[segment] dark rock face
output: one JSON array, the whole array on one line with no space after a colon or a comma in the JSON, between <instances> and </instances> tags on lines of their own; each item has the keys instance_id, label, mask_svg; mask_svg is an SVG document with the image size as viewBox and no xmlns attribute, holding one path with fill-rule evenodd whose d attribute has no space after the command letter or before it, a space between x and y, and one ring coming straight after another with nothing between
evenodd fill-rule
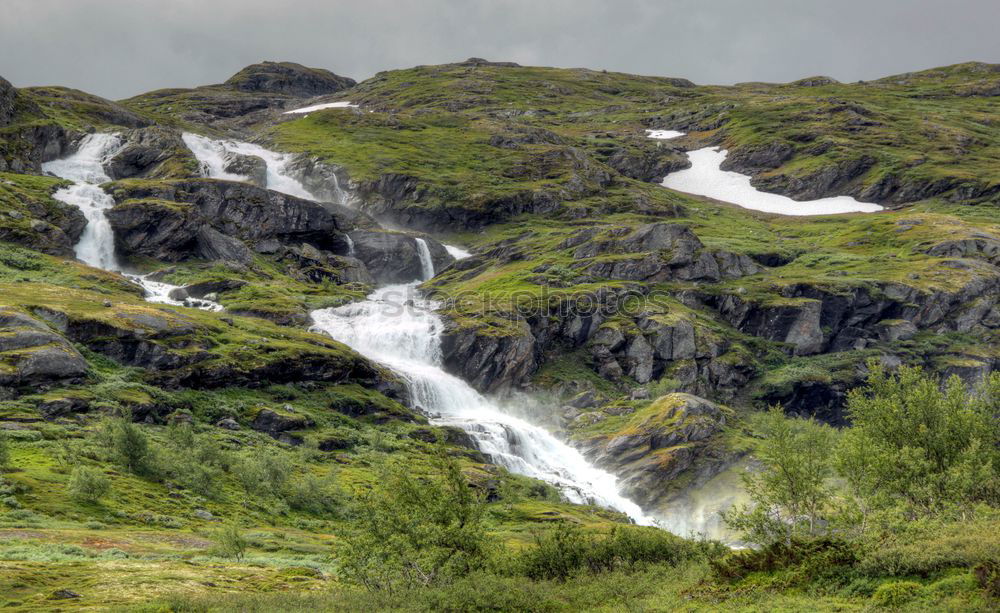
<instances>
[{"instance_id":1,"label":"dark rock face","mask_svg":"<svg viewBox=\"0 0 1000 613\"><path fill-rule=\"evenodd\" d=\"M105 165L105 170L111 178L118 179L138 177L149 178L166 178L177 173L175 169L166 168L164 163L175 158L179 169L188 168L193 176L197 163L193 155L183 142L179 133L158 126L127 130L122 136L123 146Z\"/></svg>"},{"instance_id":2,"label":"dark rock face","mask_svg":"<svg viewBox=\"0 0 1000 613\"><path fill-rule=\"evenodd\" d=\"M287 167L289 173L302 183L305 188L319 200L325 202L343 203L350 197L346 189L350 184L350 180L346 170L341 167L321 162L318 158L300 155L290 162ZM373 227L376 225L373 220L369 225ZM357 225L366 225L362 222Z\"/></svg>"},{"instance_id":3,"label":"dark rock face","mask_svg":"<svg viewBox=\"0 0 1000 613\"><path fill-rule=\"evenodd\" d=\"M11 83L0 77L0 127L8 125L12 122L15 114L15 101L18 93Z\"/></svg>"},{"instance_id":4,"label":"dark rock face","mask_svg":"<svg viewBox=\"0 0 1000 613\"><path fill-rule=\"evenodd\" d=\"M672 493L669 487L663 487L692 468L701 454L701 448L726 425L727 411L718 405L699 397L688 394L675 393L655 400L653 406L661 409L662 413L653 416L631 428L632 434L595 438L584 442L580 447L585 456L598 466L614 473L619 477L620 492L645 508L649 508L664 500Z\"/></svg>"},{"instance_id":5,"label":"dark rock face","mask_svg":"<svg viewBox=\"0 0 1000 613\"><path fill-rule=\"evenodd\" d=\"M452 325L442 336L442 353L445 367L451 372L458 374L477 389L486 392L503 391L528 378L539 367L535 353L535 340L527 323L519 322L520 334L500 336L482 335L471 329L457 329Z\"/></svg>"},{"instance_id":6,"label":"dark rock face","mask_svg":"<svg viewBox=\"0 0 1000 613\"><path fill-rule=\"evenodd\" d=\"M777 168L793 157L795 150L791 144L780 141L775 141L764 145L751 145L735 148L728 153L721 165L721 170L735 170L744 174L753 174L765 170Z\"/></svg>"},{"instance_id":7,"label":"dark rock face","mask_svg":"<svg viewBox=\"0 0 1000 613\"><path fill-rule=\"evenodd\" d=\"M71 383L83 377L88 369L88 364L76 349L61 336L30 316L8 309L0 309L0 388L18 388L24 386L31 386L36 389L55 383Z\"/></svg>"},{"instance_id":8,"label":"dark rock face","mask_svg":"<svg viewBox=\"0 0 1000 613\"><path fill-rule=\"evenodd\" d=\"M4 140L0 140L0 171L34 174L41 174L41 164L71 153L73 149L74 134L53 123L37 124L33 123L11 127Z\"/></svg>"},{"instance_id":9,"label":"dark rock face","mask_svg":"<svg viewBox=\"0 0 1000 613\"><path fill-rule=\"evenodd\" d=\"M140 254L168 261L182 260L196 254L213 259L219 258L246 263L251 257L246 244L259 245L273 239L284 245L308 242L320 248L338 252L346 247L341 231L347 229L355 215L347 211L342 214L331 207L242 183L201 179L131 185L117 184L111 191L119 205L107 213L116 237L116 246L122 254Z\"/></svg>"},{"instance_id":10,"label":"dark rock face","mask_svg":"<svg viewBox=\"0 0 1000 613\"><path fill-rule=\"evenodd\" d=\"M355 257L364 263L375 282L379 284L404 283L422 278L422 268L416 238L407 234L385 231L356 230L349 233L354 245ZM424 237L434 265L435 274L449 265L455 260L440 243L428 237Z\"/></svg>"},{"instance_id":11,"label":"dark rock face","mask_svg":"<svg viewBox=\"0 0 1000 613\"><path fill-rule=\"evenodd\" d=\"M307 67L291 62L272 62L268 61L248 66L228 79L224 85L244 92L259 92L281 94L302 98L331 94L354 86L356 82L352 79L339 76L327 70Z\"/></svg>"}]
</instances>

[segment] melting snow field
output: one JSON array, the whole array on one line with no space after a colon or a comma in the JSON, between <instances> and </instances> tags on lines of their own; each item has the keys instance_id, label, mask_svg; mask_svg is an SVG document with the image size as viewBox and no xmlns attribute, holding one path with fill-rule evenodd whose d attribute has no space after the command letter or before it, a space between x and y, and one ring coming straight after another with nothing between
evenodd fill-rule
<instances>
[{"instance_id":1,"label":"melting snow field","mask_svg":"<svg viewBox=\"0 0 1000 613\"><path fill-rule=\"evenodd\" d=\"M358 108L358 104L353 104L348 101L339 101L337 102L314 105L286 111L282 114L294 114L307 113L326 109L337 108Z\"/></svg>"},{"instance_id":2,"label":"melting snow field","mask_svg":"<svg viewBox=\"0 0 1000 613\"><path fill-rule=\"evenodd\" d=\"M744 208L771 213L800 216L863 212L869 213L883 210L879 205L860 202L849 196L839 196L810 201L797 201L782 195L759 191L751 185L751 177L734 172L721 170L720 166L726 157L728 151L715 148L704 148L687 153L692 165L689 169L677 171L666 176L662 183L664 187L691 194L704 196L738 205Z\"/></svg>"},{"instance_id":3,"label":"melting snow field","mask_svg":"<svg viewBox=\"0 0 1000 613\"><path fill-rule=\"evenodd\" d=\"M671 139L684 136L683 132L672 130L646 130L648 138L664 140L662 139Z\"/></svg>"}]
</instances>

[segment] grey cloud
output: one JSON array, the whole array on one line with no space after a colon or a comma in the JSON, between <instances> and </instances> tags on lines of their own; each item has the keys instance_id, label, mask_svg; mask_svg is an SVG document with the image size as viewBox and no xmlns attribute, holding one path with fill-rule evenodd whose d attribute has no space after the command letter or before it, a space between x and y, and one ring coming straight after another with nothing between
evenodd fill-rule
<instances>
[{"instance_id":1,"label":"grey cloud","mask_svg":"<svg viewBox=\"0 0 1000 613\"><path fill-rule=\"evenodd\" d=\"M604 69L689 78L699 83L730 83L742 81L784 81L823 73L848 82L969 60L1000 62L1000 40L994 32L1000 20L1000 3L995 0L815 0L423 0L1 0L0 11L0 74L18 85L62 84L117 99L153 89L220 82L244 65L266 59L297 61L363 80L380 70L461 60L471 55L530 64Z\"/></svg>"}]
</instances>

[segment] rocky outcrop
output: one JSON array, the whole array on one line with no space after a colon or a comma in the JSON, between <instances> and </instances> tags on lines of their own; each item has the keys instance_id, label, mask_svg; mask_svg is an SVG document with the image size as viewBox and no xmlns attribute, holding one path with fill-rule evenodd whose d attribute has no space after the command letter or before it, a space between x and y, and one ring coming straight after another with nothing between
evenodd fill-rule
<instances>
[{"instance_id":1,"label":"rocky outcrop","mask_svg":"<svg viewBox=\"0 0 1000 613\"><path fill-rule=\"evenodd\" d=\"M245 263L251 259L249 247L309 243L321 249L347 253L347 243L342 232L350 229L357 214L336 205L324 205L242 183L203 179L135 184L127 183L115 184L111 191L118 205L106 213L115 233L116 245L120 253L144 255L165 261L178 261L197 254L210 259L221 259Z\"/></svg>"},{"instance_id":2,"label":"rocky outcrop","mask_svg":"<svg viewBox=\"0 0 1000 613\"><path fill-rule=\"evenodd\" d=\"M686 225L669 223L654 223L643 226L619 238L602 236L594 229L581 230L571 241L582 243L572 254L577 261L571 267L597 278L616 280L641 281L654 283L672 280L717 282L723 279L734 279L760 272L764 269L747 255L707 250L695 234ZM634 258L608 258L599 256L637 254Z\"/></svg>"},{"instance_id":3,"label":"rocky outcrop","mask_svg":"<svg viewBox=\"0 0 1000 613\"><path fill-rule=\"evenodd\" d=\"M312 194L320 201L347 204L352 197L347 189L350 185L349 176L344 168L322 162L319 158L301 155L291 161L286 167L289 174L295 178Z\"/></svg>"},{"instance_id":4,"label":"rocky outcrop","mask_svg":"<svg viewBox=\"0 0 1000 613\"><path fill-rule=\"evenodd\" d=\"M604 162L609 166L626 177L642 181L660 183L668 173L691 167L691 162L681 148L671 146L661 141L650 139L644 139L629 142L628 146L618 147L605 154Z\"/></svg>"},{"instance_id":5,"label":"rocky outcrop","mask_svg":"<svg viewBox=\"0 0 1000 613\"><path fill-rule=\"evenodd\" d=\"M72 152L75 134L54 123L32 123L28 124L12 126L0 141L0 172L9 172L33 174L40 174L42 163L62 157Z\"/></svg>"},{"instance_id":6,"label":"rocky outcrop","mask_svg":"<svg viewBox=\"0 0 1000 613\"><path fill-rule=\"evenodd\" d=\"M39 321L23 313L5 308L0 308L0 390L27 387L36 390L57 383L61 384L78 382L87 372L88 364L76 349L64 338Z\"/></svg>"},{"instance_id":7,"label":"rocky outcrop","mask_svg":"<svg viewBox=\"0 0 1000 613\"><path fill-rule=\"evenodd\" d=\"M261 63L249 65L228 79L224 85L230 88L247 92L260 92L286 95L299 98L304 98L332 94L354 86L356 83L352 78L342 77L324 69L306 67L292 62L276 62L266 61Z\"/></svg>"},{"instance_id":8,"label":"rocky outcrop","mask_svg":"<svg viewBox=\"0 0 1000 613\"><path fill-rule=\"evenodd\" d=\"M729 410L699 397L688 394L676 393L656 399L648 407L638 411L611 433L580 440L577 445L587 458L598 466L617 475L619 491L646 509L654 507L677 491L671 484L693 468L711 439L723 430L730 415ZM722 470L725 465L720 463L717 469Z\"/></svg>"},{"instance_id":9,"label":"rocky outcrop","mask_svg":"<svg viewBox=\"0 0 1000 613\"><path fill-rule=\"evenodd\" d=\"M257 156L236 153L227 150L223 159L223 169L225 172L245 177L252 184L263 188L267 188L267 168L265 160Z\"/></svg>"},{"instance_id":10,"label":"rocky outcrop","mask_svg":"<svg viewBox=\"0 0 1000 613\"><path fill-rule=\"evenodd\" d=\"M123 146L104 164L107 175L115 179L134 178L172 178L197 176L197 161L182 140L179 132L156 126L125 131L121 137Z\"/></svg>"},{"instance_id":11,"label":"rocky outcrop","mask_svg":"<svg viewBox=\"0 0 1000 613\"><path fill-rule=\"evenodd\" d=\"M448 371L458 375L478 390L488 393L506 391L526 380L538 367L534 337L527 323L522 321L514 325L515 330L497 334L469 328L462 329L452 324L447 327L441 338L441 347L444 366Z\"/></svg>"},{"instance_id":12,"label":"rocky outcrop","mask_svg":"<svg viewBox=\"0 0 1000 613\"><path fill-rule=\"evenodd\" d=\"M405 283L423 278L422 267L416 237L398 232L383 231L355 230L348 234L353 241L355 257L363 263L377 284ZM435 273L439 272L452 263L454 259L440 243L428 237L424 237L434 265Z\"/></svg>"}]
</instances>

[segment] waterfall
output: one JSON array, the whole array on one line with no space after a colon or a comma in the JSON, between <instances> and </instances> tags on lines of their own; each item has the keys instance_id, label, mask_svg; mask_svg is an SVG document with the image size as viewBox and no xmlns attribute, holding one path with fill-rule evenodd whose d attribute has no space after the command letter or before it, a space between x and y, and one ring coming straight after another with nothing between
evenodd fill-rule
<instances>
[{"instance_id":1,"label":"waterfall","mask_svg":"<svg viewBox=\"0 0 1000 613\"><path fill-rule=\"evenodd\" d=\"M191 133L183 133L182 139L201 164L202 174L207 177L235 181L246 181L247 177L227 172L224 168L226 164L225 157L227 153L254 156L262 159L266 166L266 188L293 196L316 201L317 197L306 189L301 183L289 174L288 167L294 155L274 152L254 144L237 141L219 141ZM335 187L335 192L343 193L338 183Z\"/></svg>"},{"instance_id":2,"label":"waterfall","mask_svg":"<svg viewBox=\"0 0 1000 613\"><path fill-rule=\"evenodd\" d=\"M94 133L84 137L75 153L67 157L42 164L42 170L74 183L53 193L54 198L80 209L88 222L75 248L75 253L80 260L91 266L108 270L120 270L114 250L114 235L104 211L115 205L114 199L100 188L100 184L111 180L102 167L121 147L121 140L117 134L105 133Z\"/></svg>"},{"instance_id":3,"label":"waterfall","mask_svg":"<svg viewBox=\"0 0 1000 613\"><path fill-rule=\"evenodd\" d=\"M353 257L355 256L355 247L353 239L351 238L349 234L345 232L344 234L348 247L348 256Z\"/></svg>"},{"instance_id":4,"label":"waterfall","mask_svg":"<svg viewBox=\"0 0 1000 613\"><path fill-rule=\"evenodd\" d=\"M420 259L422 274L422 280L426 281L432 278L435 274L433 261L429 249L425 240L421 238L415 238Z\"/></svg>"},{"instance_id":5,"label":"waterfall","mask_svg":"<svg viewBox=\"0 0 1000 613\"><path fill-rule=\"evenodd\" d=\"M544 480L558 487L571 502L592 503L624 512L639 524L653 524L636 504L618 494L614 476L589 464L579 451L560 441L543 429L504 412L502 408L476 391L464 381L444 371L441 365L441 337L443 322L435 312L437 304L419 297L413 284L386 286L375 291L365 301L312 312L314 330L321 331L350 346L364 355L391 368L405 380L415 405L432 417L433 423L460 427L476 441L477 447L495 463L517 473Z\"/></svg>"},{"instance_id":6,"label":"waterfall","mask_svg":"<svg viewBox=\"0 0 1000 613\"><path fill-rule=\"evenodd\" d=\"M87 219L87 224L75 248L76 257L90 266L124 274L128 279L144 288L147 301L177 305L185 305L215 311L222 310L222 306L214 302L203 300L181 302L170 298L169 293L179 286L150 280L145 276L125 274L115 254L114 233L104 212L115 205L114 199L99 186L112 180L104 171L104 164L118 152L122 145L119 135L111 133L94 133L86 136L81 140L78 150L70 156L42 164L43 171L74 182L70 186L57 191L52 195L56 199L79 208Z\"/></svg>"}]
</instances>

